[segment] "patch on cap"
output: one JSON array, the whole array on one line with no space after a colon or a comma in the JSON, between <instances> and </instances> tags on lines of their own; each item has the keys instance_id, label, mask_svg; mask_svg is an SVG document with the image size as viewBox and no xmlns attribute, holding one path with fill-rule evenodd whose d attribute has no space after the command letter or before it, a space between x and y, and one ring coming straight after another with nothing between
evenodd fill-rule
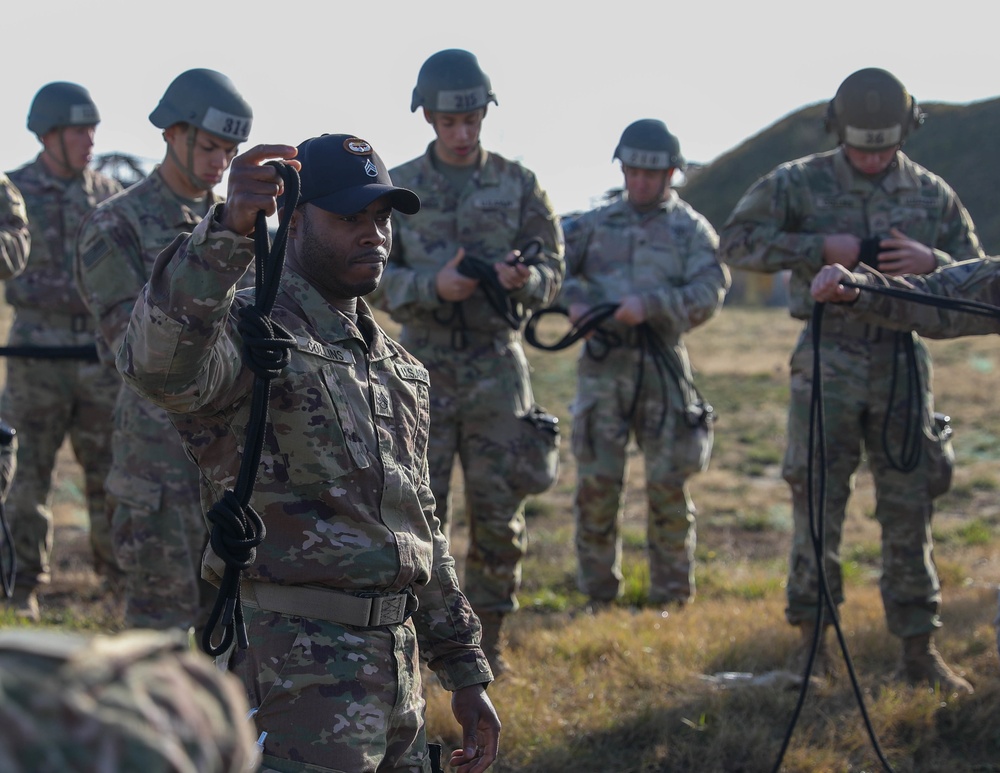
<instances>
[{"instance_id":1,"label":"patch on cap","mask_svg":"<svg viewBox=\"0 0 1000 773\"><path fill-rule=\"evenodd\" d=\"M344 141L343 146L350 153L361 156L370 155L373 151L372 146L365 140L355 137L350 137Z\"/></svg>"}]
</instances>

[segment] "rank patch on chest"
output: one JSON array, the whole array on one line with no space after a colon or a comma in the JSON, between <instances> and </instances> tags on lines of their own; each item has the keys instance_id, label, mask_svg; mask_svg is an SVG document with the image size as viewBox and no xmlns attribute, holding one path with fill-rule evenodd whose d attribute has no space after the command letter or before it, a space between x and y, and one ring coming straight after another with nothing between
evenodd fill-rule
<instances>
[{"instance_id":1,"label":"rank patch on chest","mask_svg":"<svg viewBox=\"0 0 1000 773\"><path fill-rule=\"evenodd\" d=\"M391 401L387 388L379 384L374 384L372 388L375 412L377 416L385 418L392 418Z\"/></svg>"}]
</instances>

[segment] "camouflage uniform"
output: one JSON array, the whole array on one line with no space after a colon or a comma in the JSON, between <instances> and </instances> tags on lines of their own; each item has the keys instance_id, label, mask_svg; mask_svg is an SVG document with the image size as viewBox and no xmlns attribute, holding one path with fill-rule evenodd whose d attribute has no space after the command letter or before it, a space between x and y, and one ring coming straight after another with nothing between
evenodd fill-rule
<instances>
[{"instance_id":1,"label":"camouflage uniform","mask_svg":"<svg viewBox=\"0 0 1000 773\"><path fill-rule=\"evenodd\" d=\"M406 623L363 629L309 615L247 607L250 649L236 651L228 665L245 683L259 730L267 732L263 765L271 770L372 771L383 757L407 771L429 771L417 648L448 690L490 682L492 673L478 644L480 626L459 586L446 540L435 517L426 458L429 412L427 371L377 326L367 306L359 299L356 323L337 311L304 279L287 268L271 317L296 339L290 363L270 385L269 429L251 504L267 525L267 534L244 578L244 600L285 588L297 597L318 592L330 608L360 594L416 594L420 606ZM204 505L213 505L236 480L249 417L253 373L240 362L236 311L252 303L252 293L232 291L252 258L252 240L217 229L207 217L188 240L168 248L157 261L146 292L138 300L118 363L127 382L167 409L202 471ZM221 561L209 550L204 563L205 576L219 580Z\"/></svg>"},{"instance_id":2,"label":"camouflage uniform","mask_svg":"<svg viewBox=\"0 0 1000 773\"><path fill-rule=\"evenodd\" d=\"M883 428L891 397L894 373L905 374L907 365L903 336L874 325L840 319L824 320L821 347L827 463L825 529L829 590L836 603L844 601L839 556L846 502L864 449L877 489L876 517L882 528L883 571L880 585L889 631L903 638L924 634L939 626L940 586L933 560L931 534L932 500L927 490L927 477L920 467L908 473L895 469L887 452L898 460L908 426L906 410L895 410L885 438ZM760 180L740 201L722 231L720 254L732 267L768 272L790 269L790 311L793 317L809 321L813 304L809 291L811 280L822 265L823 235L834 233L888 237L891 227L934 249L939 265L984 256L970 218L949 185L899 152L887 174L877 183L852 169L842 148L784 164ZM797 625L816 620L817 581L808 515L807 472L812 363L811 324L807 323L791 357L791 400L783 474L791 487L795 530L791 552L786 618ZM924 395L924 421L929 423L933 406L929 355L924 344L914 336L914 347Z\"/></svg>"},{"instance_id":3,"label":"camouflage uniform","mask_svg":"<svg viewBox=\"0 0 1000 773\"><path fill-rule=\"evenodd\" d=\"M421 199L421 211L412 217L393 211L393 246L376 302L402 324L401 343L429 369L432 386L429 457L431 485L446 535L450 524L450 481L456 453L462 463L470 536L463 586L477 613L504 613L516 610L522 558L527 544L523 506L524 496L510 474L509 449L516 444L519 412L523 414L532 404L528 367L521 342L521 330L512 330L488 302L481 289L466 301L455 305L438 299L434 276L461 246L469 256L493 265L537 236L544 244L543 263L532 268L530 279L510 297L532 311L546 305L556 295L564 273L562 231L546 193L541 190L533 173L518 164L482 150L477 170L462 190L456 190L434 166L432 144L424 155L390 171L394 184L413 190Z\"/></svg>"},{"instance_id":4,"label":"camouflage uniform","mask_svg":"<svg viewBox=\"0 0 1000 773\"><path fill-rule=\"evenodd\" d=\"M624 345L596 354L590 342L580 353L576 399L573 405L573 444L578 480L574 505L580 589L592 599L605 602L619 596L621 580L621 545L618 522L627 463L626 446L632 434L644 454L649 513L647 530L650 570L650 602L688 602L694 594L695 509L685 483L694 470L682 462L689 455L681 447L694 441L684 418L685 405L676 384L668 384L670 401L663 404L663 383L635 343L636 329L610 319L601 326L622 339ZM624 199L574 218L565 225L567 274L558 305L619 303L627 295L638 294L644 302L648 324L677 355L689 379L692 375L682 334L713 317L722 305L729 282L728 272L716 259L717 236L709 223L671 191L666 200L651 212L641 214ZM628 415L635 399L635 413Z\"/></svg>"},{"instance_id":5,"label":"camouflage uniform","mask_svg":"<svg viewBox=\"0 0 1000 773\"><path fill-rule=\"evenodd\" d=\"M30 245L30 231L28 227L24 200L20 193L5 174L0 173L0 279L6 280L21 273L25 268Z\"/></svg>"},{"instance_id":6,"label":"camouflage uniform","mask_svg":"<svg viewBox=\"0 0 1000 773\"><path fill-rule=\"evenodd\" d=\"M92 361L19 357L7 359L7 377L0 413L19 433L19 475L7 502L17 551L18 585L26 590L50 581L50 557L54 528L49 502L52 471L58 451L68 433L76 457L83 468L95 566L99 572L117 572L111 546L104 486L111 459L110 416L120 380L114 370ZM40 158L9 174L25 200L31 234L31 259L23 273L6 283L6 299L15 313L8 344L50 347L94 345L94 326L73 282L72 263L78 225L96 205L122 189L117 181L88 169L69 181L50 175Z\"/></svg>"},{"instance_id":7,"label":"camouflage uniform","mask_svg":"<svg viewBox=\"0 0 1000 773\"><path fill-rule=\"evenodd\" d=\"M218 671L209 658L189 650L185 637L147 631L134 631L112 636L90 636L38 629L22 629L0 632L0 760L0 769L7 771L72 771L76 773L240 773L256 769L253 728L246 718L247 704L237 680Z\"/></svg>"},{"instance_id":8,"label":"camouflage uniform","mask_svg":"<svg viewBox=\"0 0 1000 773\"><path fill-rule=\"evenodd\" d=\"M111 522L113 544L126 581L126 621L130 626L155 628L204 626L214 599L214 592L199 577L200 560L208 535L200 502L198 469L186 455L165 411L121 384L114 413L113 461L106 485L113 508ZM102 359L110 365L124 337L134 302L141 293L157 255L181 233L190 232L217 198L208 192L199 212L169 190L158 168L145 179L96 209L82 226L77 249L76 274L80 292L98 324L98 344Z\"/></svg>"},{"instance_id":9,"label":"camouflage uniform","mask_svg":"<svg viewBox=\"0 0 1000 773\"><path fill-rule=\"evenodd\" d=\"M902 330L910 330L929 338L953 338L968 335L1000 334L1000 320L959 311L942 309L863 291L852 305L831 304L829 310L834 314L842 314L849 318ZM857 283L876 284L887 282L892 286L925 294L1000 306L1000 258L988 258L982 261L966 262L944 268L930 275L918 276L876 278L871 275L855 275ZM1000 611L995 621L997 628L997 646L1000 653Z\"/></svg>"}]
</instances>

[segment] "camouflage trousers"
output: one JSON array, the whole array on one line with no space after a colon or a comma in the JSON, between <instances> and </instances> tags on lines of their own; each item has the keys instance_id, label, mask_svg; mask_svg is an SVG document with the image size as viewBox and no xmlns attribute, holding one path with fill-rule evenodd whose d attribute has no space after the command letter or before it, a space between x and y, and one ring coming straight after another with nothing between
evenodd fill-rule
<instances>
[{"instance_id":1,"label":"camouflage trousers","mask_svg":"<svg viewBox=\"0 0 1000 773\"><path fill-rule=\"evenodd\" d=\"M655 373L645 373L643 385L637 382L636 350L615 349L599 363L585 356L580 359L576 397L573 404L572 446L577 465L577 487L574 502L579 589L592 599L602 601L615 599L621 592L621 537L619 531L623 491L627 476L627 446L633 437L644 457L648 507L647 542L650 577L649 599L650 603L689 602L695 595L694 556L696 541L696 511L686 485L688 474L677 461L683 456L680 446L686 442L681 413L664 400ZM630 418L629 410L640 387L635 413Z\"/></svg>"},{"instance_id":2,"label":"camouflage trousers","mask_svg":"<svg viewBox=\"0 0 1000 773\"><path fill-rule=\"evenodd\" d=\"M229 659L229 669L243 681L259 735L265 732L262 771L328 773L387 773L391 771L429 773L430 767L424 728L424 703L415 631L412 622L367 630L245 607L249 647L246 651L235 649Z\"/></svg>"},{"instance_id":3,"label":"camouflage trousers","mask_svg":"<svg viewBox=\"0 0 1000 773\"><path fill-rule=\"evenodd\" d=\"M159 629L195 627L199 631L207 621L216 597L215 589L201 578L201 559L209 536L200 499L198 468L186 455L181 441L165 411L147 402L127 388L122 388L115 410L114 450L112 468L107 480L108 498L113 508L111 526L115 553L125 577L126 624L130 626Z\"/></svg>"},{"instance_id":4,"label":"camouflage trousers","mask_svg":"<svg viewBox=\"0 0 1000 773\"><path fill-rule=\"evenodd\" d=\"M903 354L896 349L894 333L873 328L870 340L825 333L821 346L826 452L826 496L823 528L826 579L831 597L838 606L844 599L840 552L846 505L854 486L854 476L864 453L874 479L877 496L875 516L882 529L882 572L880 587L889 631L900 638L926 633L939 626L940 585L933 558L931 530L932 500L927 490L928 454L922 453L917 468L907 473L893 467L901 461L909 405L905 403L890 407L891 384L904 382L906 363ZM816 619L818 586L815 551L811 536L808 494L809 419L812 390L812 349L807 328L791 358L791 398L788 422L788 443L782 471L791 488L794 528L788 580L786 618L793 625ZM930 390L930 361L925 346L918 341L916 351L924 393L924 421L929 422L934 403ZM891 416L887 433L883 428L887 413Z\"/></svg>"},{"instance_id":5,"label":"camouflage trousers","mask_svg":"<svg viewBox=\"0 0 1000 773\"><path fill-rule=\"evenodd\" d=\"M451 518L450 485L456 454L461 465L470 535L462 588L476 612L510 613L518 608L516 594L521 582L521 563L528 544L523 507L524 497L516 491L511 470L511 449L517 445L521 430L517 413L530 405L528 366L520 343L500 337L469 333L465 349L456 350L450 343L421 331L404 330L400 342L427 367L430 375L430 421L428 457L431 484L444 534L448 537Z\"/></svg>"},{"instance_id":6,"label":"camouflage trousers","mask_svg":"<svg viewBox=\"0 0 1000 773\"><path fill-rule=\"evenodd\" d=\"M90 540L95 568L99 573L116 574L104 484L111 461L111 421L113 405L122 380L115 370L99 363L74 360L11 358L7 360L7 380L0 407L0 414L16 430L18 439L18 472L5 505L16 546L19 585L30 587L51 581L50 561L54 535L52 510L52 476L58 451L68 436L74 455L83 469L86 504L90 522ZM12 345L60 346L93 344L93 335L43 327L32 314L19 314L9 337Z\"/></svg>"}]
</instances>

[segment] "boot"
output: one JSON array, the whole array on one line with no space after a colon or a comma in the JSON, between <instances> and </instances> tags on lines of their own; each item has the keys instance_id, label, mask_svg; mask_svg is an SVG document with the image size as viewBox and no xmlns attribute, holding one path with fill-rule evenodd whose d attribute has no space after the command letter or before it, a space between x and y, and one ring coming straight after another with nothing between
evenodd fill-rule
<instances>
[{"instance_id":1,"label":"boot","mask_svg":"<svg viewBox=\"0 0 1000 773\"><path fill-rule=\"evenodd\" d=\"M504 614L495 612L479 613L482 629L481 646L490 665L495 679L512 670L502 654L502 629Z\"/></svg>"},{"instance_id":2,"label":"boot","mask_svg":"<svg viewBox=\"0 0 1000 773\"><path fill-rule=\"evenodd\" d=\"M811 621L797 624L800 634L800 641L793 655L792 666L795 673L804 675L812 648L815 625ZM828 635L831 625L824 623L816 654L813 663L812 676L824 678L835 676L835 671L828 644Z\"/></svg>"},{"instance_id":3,"label":"boot","mask_svg":"<svg viewBox=\"0 0 1000 773\"><path fill-rule=\"evenodd\" d=\"M35 588L15 585L12 597L8 601L9 608L13 610L17 616L35 623L40 622L40 611Z\"/></svg>"},{"instance_id":4,"label":"boot","mask_svg":"<svg viewBox=\"0 0 1000 773\"><path fill-rule=\"evenodd\" d=\"M925 683L935 687L939 687L942 693L953 694L971 694L975 691L971 684L947 665L934 645L930 633L903 638L903 656L902 669L905 679L911 684Z\"/></svg>"}]
</instances>

